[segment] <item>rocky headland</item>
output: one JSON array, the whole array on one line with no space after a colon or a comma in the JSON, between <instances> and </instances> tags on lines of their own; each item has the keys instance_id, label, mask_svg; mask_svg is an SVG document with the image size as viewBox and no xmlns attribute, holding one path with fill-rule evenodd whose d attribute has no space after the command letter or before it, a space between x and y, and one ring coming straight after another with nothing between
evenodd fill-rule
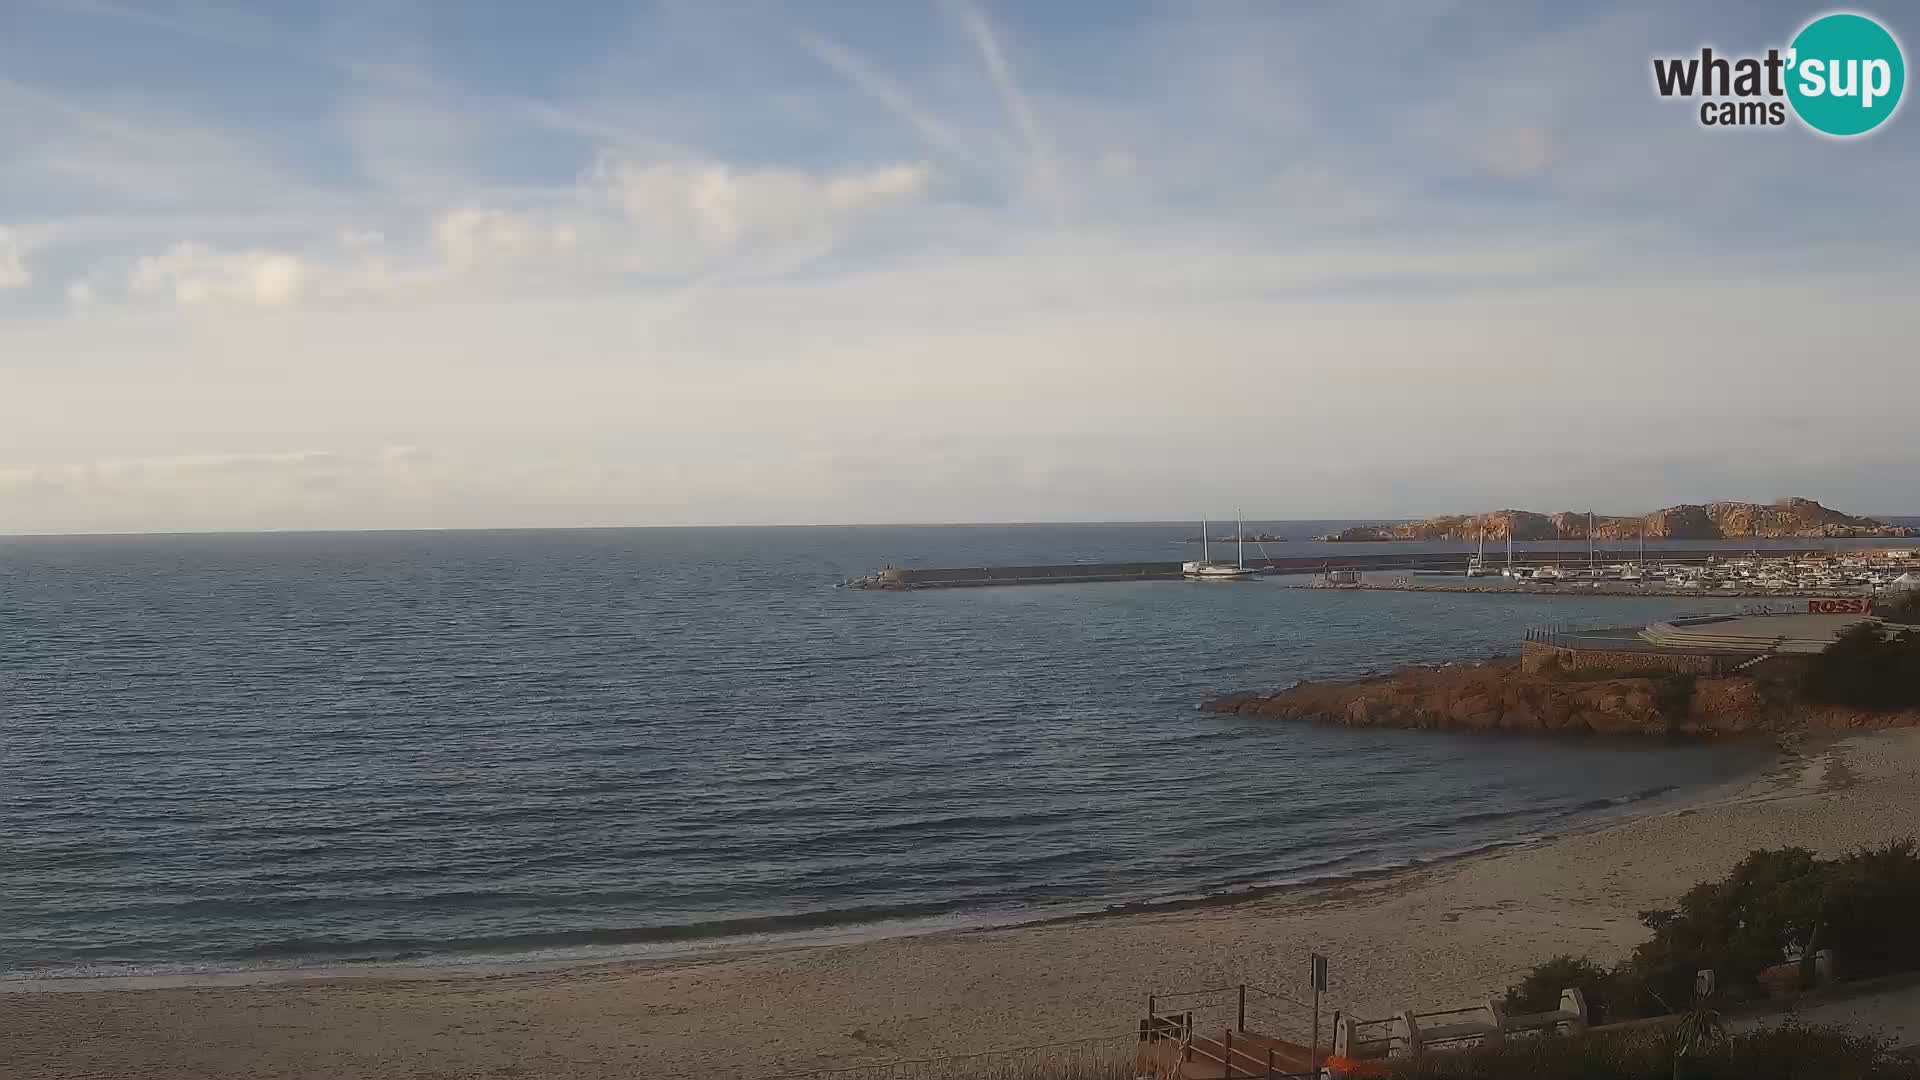
<instances>
[{"instance_id":1,"label":"rocky headland","mask_svg":"<svg viewBox=\"0 0 1920 1080\"><path fill-rule=\"evenodd\" d=\"M1636 538L1702 540L1746 538L1898 538L1920 536L1920 530L1847 514L1826 507L1814 500L1795 497L1768 504L1729 501L1675 505L1640 516L1592 516L1592 539L1604 541L1632 540ZM1325 541L1472 541L1481 538L1503 542L1508 536L1517 541L1588 540L1589 514L1572 511L1550 514L1519 510L1501 510L1478 515L1444 515L1407 523L1358 526L1314 538Z\"/></svg>"},{"instance_id":2,"label":"rocky headland","mask_svg":"<svg viewBox=\"0 0 1920 1080\"><path fill-rule=\"evenodd\" d=\"M1774 658L1754 669L1757 674L1703 675L1663 674L1602 676L1580 673L1524 671L1518 657L1499 657L1480 663L1407 668L1354 680L1300 683L1274 694L1228 694L1202 703L1203 710L1285 720L1305 720L1350 726L1462 731L1707 737L1920 726L1920 710L1880 711L1804 702L1796 689L1792 658Z\"/></svg>"}]
</instances>

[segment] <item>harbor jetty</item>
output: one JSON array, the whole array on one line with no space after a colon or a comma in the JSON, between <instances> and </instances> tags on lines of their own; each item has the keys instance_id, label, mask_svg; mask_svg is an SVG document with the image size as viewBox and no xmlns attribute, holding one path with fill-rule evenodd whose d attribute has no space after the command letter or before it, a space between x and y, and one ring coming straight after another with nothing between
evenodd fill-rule
<instances>
[{"instance_id":1,"label":"harbor jetty","mask_svg":"<svg viewBox=\"0 0 1920 1080\"><path fill-rule=\"evenodd\" d=\"M844 588L897 591L939 588L1172 580L1183 578L1182 560L931 568L890 567L840 583ZM1472 549L1455 550L1248 558L1246 564L1270 575L1323 575L1340 570L1361 573L1398 572L1405 574L1464 574L1481 557ZM1583 546L1576 549L1532 549L1511 555L1515 567L1576 566L1629 562L1641 557L1632 549L1593 549ZM1702 564L1743 554L1727 549L1660 550L1658 557L1662 563ZM1826 548L1769 549L1769 558L1830 555ZM1398 588L1410 586L1422 579L1410 578Z\"/></svg>"}]
</instances>

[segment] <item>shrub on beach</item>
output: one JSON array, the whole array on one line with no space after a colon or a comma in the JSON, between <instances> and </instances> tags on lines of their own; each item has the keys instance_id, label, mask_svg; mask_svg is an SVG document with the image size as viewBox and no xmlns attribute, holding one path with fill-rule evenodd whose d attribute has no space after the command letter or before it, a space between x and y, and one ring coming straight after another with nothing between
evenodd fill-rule
<instances>
[{"instance_id":1,"label":"shrub on beach","mask_svg":"<svg viewBox=\"0 0 1920 1080\"><path fill-rule=\"evenodd\" d=\"M1677 909L1641 912L1642 921L1655 933L1617 971L1631 1012L1636 1015L1655 1015L1684 1008L1690 1003L1696 970L1713 969L1719 986L1737 995L1757 987L1760 972L1813 945L1824 895L1828 867L1803 848L1752 852L1722 881L1700 883L1684 894Z\"/></svg>"},{"instance_id":2,"label":"shrub on beach","mask_svg":"<svg viewBox=\"0 0 1920 1080\"><path fill-rule=\"evenodd\" d=\"M1689 1052L1672 1031L1647 1029L1625 1033L1598 1032L1577 1036L1514 1040L1497 1049L1431 1055L1389 1065L1382 1074L1395 1080L1676 1080L1838 1080L1920 1080L1920 1064L1896 1056L1890 1043L1839 1028L1786 1027L1735 1035Z\"/></svg>"},{"instance_id":3,"label":"shrub on beach","mask_svg":"<svg viewBox=\"0 0 1920 1080\"><path fill-rule=\"evenodd\" d=\"M1873 709L1897 709L1920 705L1920 630L1889 631L1876 623L1864 622L1849 629L1825 650L1810 659L1802 678L1802 694L1811 701Z\"/></svg>"},{"instance_id":4,"label":"shrub on beach","mask_svg":"<svg viewBox=\"0 0 1920 1080\"><path fill-rule=\"evenodd\" d=\"M1507 988L1503 1004L1509 1014L1527 1014L1548 1012L1558 1008L1562 991L1568 988L1579 988L1588 1005L1588 1023L1604 1023L1611 1015L1610 1005L1617 993L1613 972L1588 958L1561 955L1539 964L1520 982Z\"/></svg>"},{"instance_id":5,"label":"shrub on beach","mask_svg":"<svg viewBox=\"0 0 1920 1080\"><path fill-rule=\"evenodd\" d=\"M1640 913L1653 936L1610 972L1588 960L1563 955L1544 962L1508 990L1505 1003L1511 1012L1540 1012L1555 1008L1562 987L1580 988L1596 1023L1677 1012L1691 1004L1696 971L1713 969L1719 989L1735 1000L1762 993L1762 975L1791 956L1808 957L1822 949L1832 949L1838 970L1853 978L1920 969L1920 902L1920 846L1911 838L1825 860L1799 847L1753 852L1723 879L1694 885L1674 908Z\"/></svg>"},{"instance_id":6,"label":"shrub on beach","mask_svg":"<svg viewBox=\"0 0 1920 1080\"><path fill-rule=\"evenodd\" d=\"M1644 1012L1670 1011L1684 1004L1695 970L1712 967L1721 986L1737 992L1757 990L1760 973L1789 955L1804 956L1830 947L1841 970L1854 977L1920 969L1920 929L1912 915L1920 909L1920 852L1912 838L1861 849L1835 859L1818 859L1800 848L1753 852L1723 881L1697 885L1683 897L1679 909L1644 913L1643 918L1656 934L1623 965L1626 982L1639 992Z\"/></svg>"},{"instance_id":7,"label":"shrub on beach","mask_svg":"<svg viewBox=\"0 0 1920 1080\"><path fill-rule=\"evenodd\" d=\"M1822 912L1825 947L1831 947L1848 977L1862 977L1920 969L1920 865L1920 851L1913 837L1874 849L1862 849L1835 861L1830 868Z\"/></svg>"}]
</instances>

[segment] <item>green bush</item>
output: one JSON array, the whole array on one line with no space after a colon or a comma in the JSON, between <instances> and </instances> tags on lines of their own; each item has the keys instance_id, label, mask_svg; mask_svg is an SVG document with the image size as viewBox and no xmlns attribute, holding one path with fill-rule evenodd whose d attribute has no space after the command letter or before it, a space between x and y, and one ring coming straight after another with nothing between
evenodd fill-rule
<instances>
[{"instance_id":1,"label":"green bush","mask_svg":"<svg viewBox=\"0 0 1920 1080\"><path fill-rule=\"evenodd\" d=\"M1895 709L1920 705L1920 631L1906 630L1891 633L1878 624L1864 622L1846 631L1830 647L1811 659L1806 668L1801 687L1803 695L1811 701L1877 709Z\"/></svg>"},{"instance_id":2,"label":"green bush","mask_svg":"<svg viewBox=\"0 0 1920 1080\"><path fill-rule=\"evenodd\" d=\"M1885 594L1875 600L1873 606L1873 613L1891 621L1906 624L1920 623L1920 589L1907 588Z\"/></svg>"},{"instance_id":3,"label":"green bush","mask_svg":"<svg viewBox=\"0 0 1920 1080\"><path fill-rule=\"evenodd\" d=\"M1723 1063L1714 1060L1705 1068L1690 1069L1688 1075L1708 1080L1795 1080L1818 1077L1860 1077L1869 1080L1907 1080L1920 1077L1920 1063L1896 1057L1892 1043L1842 1027L1810 1028L1790 1025L1747 1033L1729 1040Z\"/></svg>"},{"instance_id":4,"label":"green bush","mask_svg":"<svg viewBox=\"0 0 1920 1080\"><path fill-rule=\"evenodd\" d=\"M1832 948L1842 972L1849 978L1920 969L1920 854L1913 837L1874 849L1862 849L1833 862L1830 867L1822 907L1822 947Z\"/></svg>"},{"instance_id":5,"label":"green bush","mask_svg":"<svg viewBox=\"0 0 1920 1080\"><path fill-rule=\"evenodd\" d=\"M1631 1012L1642 1016L1677 1011L1690 1004L1696 970L1712 968L1719 986L1739 993L1755 987L1760 971L1781 962L1788 951L1800 951L1812 943L1825 895L1826 867L1803 848L1753 852L1723 881L1697 884L1682 897L1678 909L1641 912L1642 921L1655 932L1652 940L1637 948L1617 973Z\"/></svg>"},{"instance_id":6,"label":"green bush","mask_svg":"<svg viewBox=\"0 0 1920 1080\"><path fill-rule=\"evenodd\" d=\"M1452 1054L1436 1054L1393 1064L1386 1073L1397 1080L1676 1080L1911 1080L1920 1080L1920 1064L1897 1057L1888 1043L1838 1028L1788 1027L1735 1035L1687 1058L1676 1071L1678 1041L1671 1031L1643 1031L1624 1034L1598 1032L1577 1036L1512 1040L1499 1049Z\"/></svg>"},{"instance_id":7,"label":"green bush","mask_svg":"<svg viewBox=\"0 0 1920 1080\"><path fill-rule=\"evenodd\" d=\"M1852 979L1920 968L1920 845L1910 838L1824 860L1799 847L1753 852L1723 880L1697 884L1682 897L1677 908L1640 912L1641 920L1654 934L1609 973L1588 960L1561 955L1543 963L1507 991L1506 1005L1513 1012L1538 1012L1553 1008L1563 987L1578 986L1599 1023L1677 1012L1691 1006L1696 971L1712 968L1719 989L1733 999L1757 995L1760 972L1793 956L1803 957L1831 948L1841 974Z\"/></svg>"},{"instance_id":8,"label":"green bush","mask_svg":"<svg viewBox=\"0 0 1920 1080\"><path fill-rule=\"evenodd\" d=\"M1507 988L1503 1003L1509 1014L1528 1014L1552 1011L1558 1007L1562 991L1567 988L1578 988L1588 1003L1588 1023L1605 1023L1611 1016L1610 1005L1617 993L1612 972L1587 958L1560 955L1538 965L1520 982Z\"/></svg>"}]
</instances>

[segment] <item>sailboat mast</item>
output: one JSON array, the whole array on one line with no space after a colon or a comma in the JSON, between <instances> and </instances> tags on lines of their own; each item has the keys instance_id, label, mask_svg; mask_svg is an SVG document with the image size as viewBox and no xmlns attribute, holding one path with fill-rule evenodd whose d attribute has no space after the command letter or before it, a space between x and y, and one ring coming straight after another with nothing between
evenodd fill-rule
<instances>
[{"instance_id":1,"label":"sailboat mast","mask_svg":"<svg viewBox=\"0 0 1920 1080\"><path fill-rule=\"evenodd\" d=\"M1511 571L1513 564L1513 551L1512 520L1510 516L1504 523L1504 530L1506 542L1506 561L1507 569Z\"/></svg>"},{"instance_id":2,"label":"sailboat mast","mask_svg":"<svg viewBox=\"0 0 1920 1080\"><path fill-rule=\"evenodd\" d=\"M1244 526L1240 511L1237 507L1236 515L1237 556L1239 569L1245 569L1244 554Z\"/></svg>"},{"instance_id":3,"label":"sailboat mast","mask_svg":"<svg viewBox=\"0 0 1920 1080\"><path fill-rule=\"evenodd\" d=\"M1202 561L1203 565L1210 561L1210 550L1208 537L1209 523L1207 518L1203 515L1202 524L1203 560Z\"/></svg>"},{"instance_id":4,"label":"sailboat mast","mask_svg":"<svg viewBox=\"0 0 1920 1080\"><path fill-rule=\"evenodd\" d=\"M1594 513L1590 510L1589 517L1590 570L1594 568L1597 564L1596 540L1594 530L1594 524L1595 518Z\"/></svg>"}]
</instances>

